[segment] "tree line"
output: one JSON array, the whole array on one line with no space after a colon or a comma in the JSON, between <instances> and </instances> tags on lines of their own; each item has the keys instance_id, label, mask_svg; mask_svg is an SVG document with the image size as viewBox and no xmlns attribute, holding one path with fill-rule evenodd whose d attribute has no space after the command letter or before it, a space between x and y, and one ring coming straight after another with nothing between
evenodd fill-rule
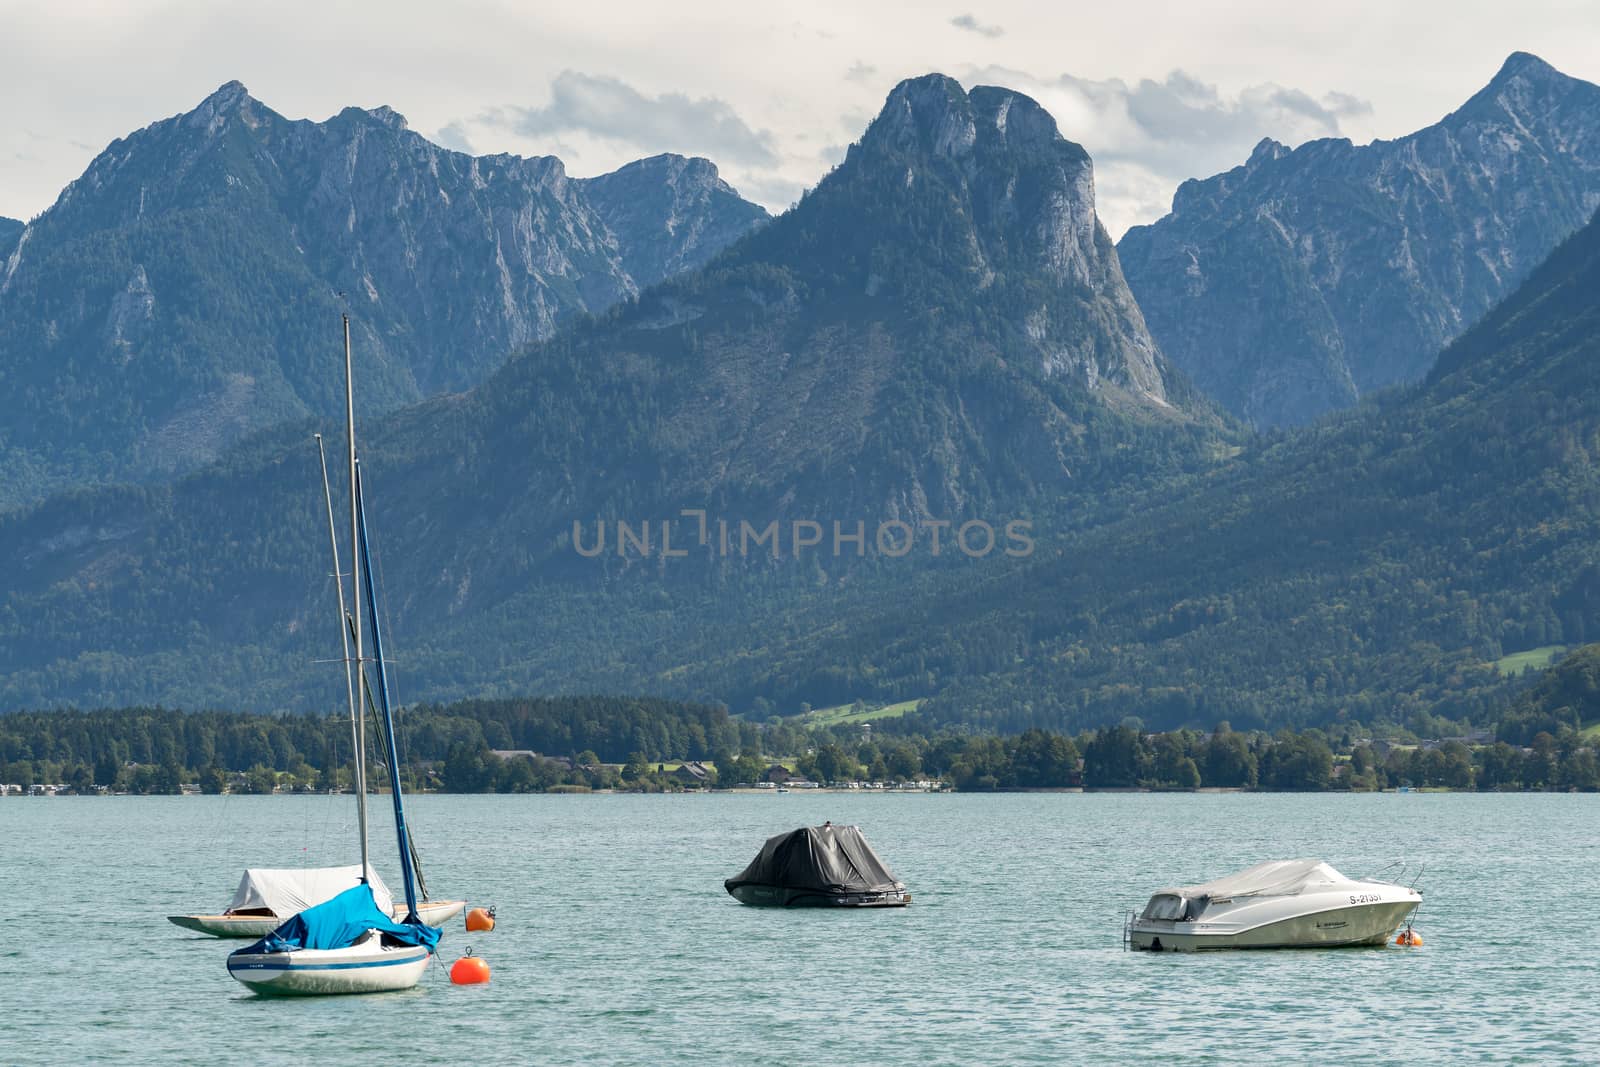
<instances>
[{"instance_id":1,"label":"tree line","mask_svg":"<svg viewBox=\"0 0 1600 1067\"><path fill-rule=\"evenodd\" d=\"M1208 731L1185 729L1153 733L1132 722L1069 735L1034 727L1012 736L967 733L866 730L856 725L803 729L791 720L745 721L714 705L631 698L575 697L417 705L399 715L398 736L407 788L465 792L532 792L604 789L658 790L749 785L765 780L774 766L819 783L941 781L960 791L1084 788L1121 789L1372 790L1399 787L1592 790L1600 787L1600 768L1593 746L1570 720L1582 711L1543 708L1540 694L1570 695L1581 679L1593 681L1600 654L1589 655L1507 711L1505 737L1482 745L1459 738L1422 744L1412 732L1386 724L1372 730L1355 723L1325 730L1235 731L1225 722ZM204 792L349 789L353 745L349 720L339 716L284 716L130 708L0 715L0 784L62 784L77 792L176 793L184 783L197 783ZM710 771L702 781L667 767L694 760ZM368 779L383 781L382 765L375 762Z\"/></svg>"}]
</instances>

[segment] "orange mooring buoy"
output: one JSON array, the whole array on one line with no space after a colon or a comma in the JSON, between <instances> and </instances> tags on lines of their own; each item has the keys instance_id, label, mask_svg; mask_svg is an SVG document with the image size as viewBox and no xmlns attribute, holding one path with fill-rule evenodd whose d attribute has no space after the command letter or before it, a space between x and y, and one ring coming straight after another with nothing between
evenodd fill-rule
<instances>
[{"instance_id":1,"label":"orange mooring buoy","mask_svg":"<svg viewBox=\"0 0 1600 1067\"><path fill-rule=\"evenodd\" d=\"M465 929L470 932L484 932L493 931L495 924L495 909L491 907L486 909L479 907L468 911L465 918Z\"/></svg>"},{"instance_id":2,"label":"orange mooring buoy","mask_svg":"<svg viewBox=\"0 0 1600 1067\"><path fill-rule=\"evenodd\" d=\"M472 955L469 948L467 954L453 963L450 972L450 979L453 984L478 984L490 982L491 968L484 959Z\"/></svg>"},{"instance_id":3,"label":"orange mooring buoy","mask_svg":"<svg viewBox=\"0 0 1600 1067\"><path fill-rule=\"evenodd\" d=\"M1397 935L1395 939L1395 944L1407 946L1420 946L1424 943L1421 935L1413 930L1408 928Z\"/></svg>"}]
</instances>

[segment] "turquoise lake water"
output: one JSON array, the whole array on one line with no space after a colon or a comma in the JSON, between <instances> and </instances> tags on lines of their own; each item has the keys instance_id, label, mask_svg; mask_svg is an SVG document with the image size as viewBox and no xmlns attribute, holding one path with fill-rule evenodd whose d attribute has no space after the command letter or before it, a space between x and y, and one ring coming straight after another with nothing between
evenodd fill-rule
<instances>
[{"instance_id":1,"label":"turquoise lake water","mask_svg":"<svg viewBox=\"0 0 1600 1067\"><path fill-rule=\"evenodd\" d=\"M239 943L200 938L166 923L164 915L225 907L243 867L354 862L352 797L61 798L0 801L0 883L10 920L0 938L0 1064L344 1063L1049 1064L1068 1062L1600 1062L1595 946L1600 940L1600 795L873 795L796 793L731 796L421 796L412 802L433 895L498 906L497 931L467 936L459 920L447 926L440 957L418 990L356 998L257 999L226 975L224 955ZM1397 859L1424 866L1423 947L1184 955L1123 952L1121 918L1160 885L1202 881L1267 858L1318 856L1356 877ZM771 833L825 820L857 823L915 895L911 908L871 912L777 911L740 907L721 888ZM469 943L495 970L489 986L452 988L445 972ZM381 872L398 889L389 828L379 820L374 849Z\"/></svg>"}]
</instances>

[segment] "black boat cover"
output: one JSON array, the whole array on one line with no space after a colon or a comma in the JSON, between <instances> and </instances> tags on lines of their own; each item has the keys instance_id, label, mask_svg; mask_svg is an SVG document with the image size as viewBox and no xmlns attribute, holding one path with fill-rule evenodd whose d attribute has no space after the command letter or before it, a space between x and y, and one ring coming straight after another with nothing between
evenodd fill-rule
<instances>
[{"instance_id":1,"label":"black boat cover","mask_svg":"<svg viewBox=\"0 0 1600 1067\"><path fill-rule=\"evenodd\" d=\"M804 827L772 837L765 843L757 857L737 876L724 882L730 894L742 886L757 885L835 894L875 893L905 889L874 851L857 826L835 826L830 823L819 827Z\"/></svg>"}]
</instances>

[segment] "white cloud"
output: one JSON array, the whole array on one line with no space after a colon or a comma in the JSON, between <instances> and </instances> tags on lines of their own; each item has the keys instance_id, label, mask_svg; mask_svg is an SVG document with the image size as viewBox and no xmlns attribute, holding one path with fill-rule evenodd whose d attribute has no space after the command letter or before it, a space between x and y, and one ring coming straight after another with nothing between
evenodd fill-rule
<instances>
[{"instance_id":1,"label":"white cloud","mask_svg":"<svg viewBox=\"0 0 1600 1067\"><path fill-rule=\"evenodd\" d=\"M507 106L484 113L483 120L491 125L505 125L524 137L536 138L575 133L631 147L643 155L669 151L754 167L771 167L779 161L772 132L754 130L724 101L711 97L695 99L673 91L649 97L618 78L569 70L561 72L551 84L551 103L541 107Z\"/></svg>"},{"instance_id":2,"label":"white cloud","mask_svg":"<svg viewBox=\"0 0 1600 1067\"><path fill-rule=\"evenodd\" d=\"M1004 33L1004 29L998 25L980 23L974 15L967 13L955 17L950 20L950 25L960 29L993 39L1001 37Z\"/></svg>"},{"instance_id":3,"label":"white cloud","mask_svg":"<svg viewBox=\"0 0 1600 1067\"><path fill-rule=\"evenodd\" d=\"M1208 176L1241 164L1264 136L1295 146L1313 138L1341 136L1343 121L1370 115L1372 105L1350 94L1332 91L1316 98L1304 90L1268 83L1246 87L1232 94L1178 69L1159 80L1086 79L1067 74L1047 78L1011 69L989 67L970 70L962 79L968 84L999 84L1033 96L1055 116L1064 136L1083 145L1095 161L1098 211L1113 235L1119 235L1130 225L1153 220L1167 211L1174 188L1187 178Z\"/></svg>"},{"instance_id":4,"label":"white cloud","mask_svg":"<svg viewBox=\"0 0 1600 1067\"><path fill-rule=\"evenodd\" d=\"M458 120L449 123L439 129L431 139L442 147L469 154L476 154L467 133L464 123Z\"/></svg>"},{"instance_id":5,"label":"white cloud","mask_svg":"<svg viewBox=\"0 0 1600 1067\"><path fill-rule=\"evenodd\" d=\"M805 189L813 183L786 178L776 173L763 174L749 173L730 182L739 194L745 198L761 204L776 213L786 210L798 201Z\"/></svg>"},{"instance_id":6,"label":"white cloud","mask_svg":"<svg viewBox=\"0 0 1600 1067\"><path fill-rule=\"evenodd\" d=\"M931 9L919 0L813 0L799 15L737 0L615 0L602 19L585 6L461 0L446 13L432 0L278 0L273 4L217 4L212 0L0 0L0 214L26 218L46 208L109 141L194 106L220 84L238 78L264 103L288 117L321 120L347 106L391 105L443 143L487 153L558 154L574 176L602 173L649 152L669 149L710 155L733 186L777 209L827 171L819 149L857 138L897 80L936 71L991 84L1009 79L973 73L978 60L1036 74L1010 82L1056 113L1065 134L1095 154L1105 215L1114 229L1162 215L1178 182L1238 163L1261 134L1294 143L1336 129L1354 136L1397 136L1437 120L1485 83L1512 48L1527 49L1576 76L1600 77L1600 7L1567 0L1519 0L1515 41L1506 39L1503 10L1441 1L1358 0L1285 9L1280 0L1236 0L1225 6L1130 0L1091 5L989 0L980 8ZM513 104L545 115L532 128L571 126L584 114L554 100L552 81L564 70L611 75L663 123L648 130L614 111L629 94L587 85L590 126L536 134L482 120L485 110ZM1373 116L1355 115L1331 87L1374 101ZM1006 31L992 38L950 23L965 12L975 26ZM1186 135L1191 120L1210 130L1205 139Z\"/></svg>"}]
</instances>

